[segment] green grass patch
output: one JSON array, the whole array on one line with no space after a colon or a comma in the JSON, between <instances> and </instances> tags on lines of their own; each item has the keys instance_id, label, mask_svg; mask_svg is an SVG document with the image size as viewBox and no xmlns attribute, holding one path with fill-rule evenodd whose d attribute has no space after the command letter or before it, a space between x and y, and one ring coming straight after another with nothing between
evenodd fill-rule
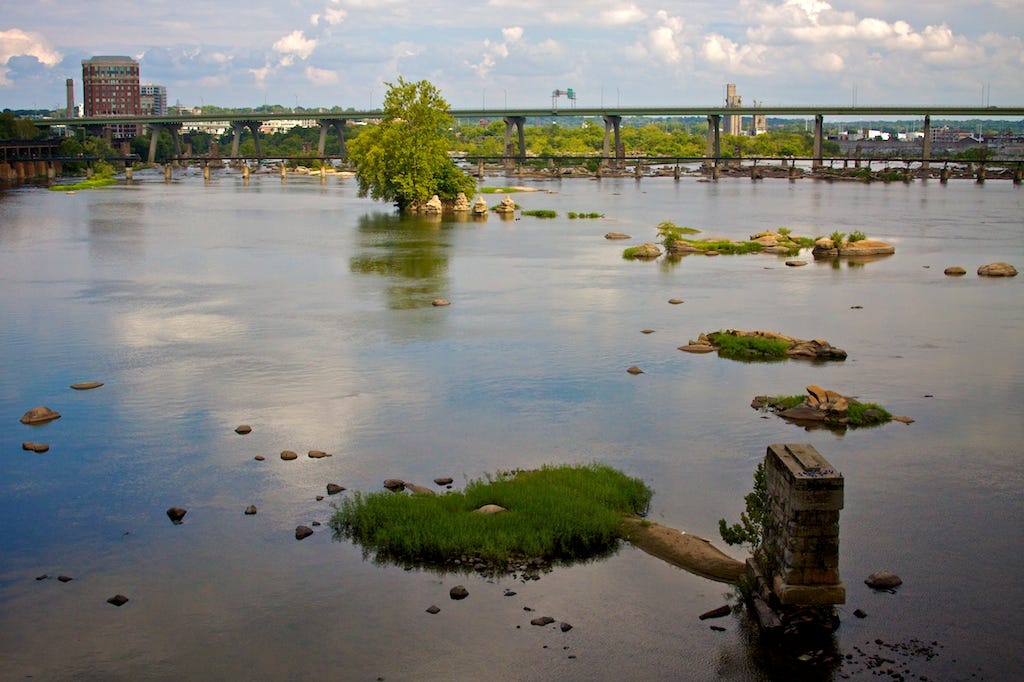
<instances>
[{"instance_id":1,"label":"green grass patch","mask_svg":"<svg viewBox=\"0 0 1024 682\"><path fill-rule=\"evenodd\" d=\"M782 340L751 336L739 336L722 332L714 332L707 335L708 339L717 350L720 357L742 360L774 360L787 358L789 344Z\"/></svg>"},{"instance_id":2,"label":"green grass patch","mask_svg":"<svg viewBox=\"0 0 1024 682\"><path fill-rule=\"evenodd\" d=\"M522 189L513 187L501 186L481 186L477 191L483 194L508 193L515 193L523 191Z\"/></svg>"},{"instance_id":3,"label":"green grass patch","mask_svg":"<svg viewBox=\"0 0 1024 682\"><path fill-rule=\"evenodd\" d=\"M48 188L51 191L61 191L65 192L99 188L117 184L117 178L110 176L96 176L73 184L59 185L53 185Z\"/></svg>"},{"instance_id":4,"label":"green grass patch","mask_svg":"<svg viewBox=\"0 0 1024 682\"><path fill-rule=\"evenodd\" d=\"M865 240L868 238L864 232L858 230L850 233L848 237L848 242L852 243Z\"/></svg>"},{"instance_id":5,"label":"green grass patch","mask_svg":"<svg viewBox=\"0 0 1024 682\"><path fill-rule=\"evenodd\" d=\"M599 555L614 548L621 533L620 525L624 516L646 513L653 492L644 483L607 466L596 464L547 466L538 470L492 475L469 482L464 491L438 495L414 495L388 492L356 493L339 504L330 523L337 536L353 539L378 561L440 566L464 555L499 565L514 558L538 558L546 560L577 560ZM473 512L487 503L500 505L508 511L491 515Z\"/></svg>"},{"instance_id":6,"label":"green grass patch","mask_svg":"<svg viewBox=\"0 0 1024 682\"><path fill-rule=\"evenodd\" d=\"M847 397L848 408L845 421L835 423L836 426L865 427L887 423L892 420L892 414L882 406L875 403L863 403L855 399ZM774 412L781 412L798 406L804 403L807 398L807 393L789 396L773 396L764 398L762 408Z\"/></svg>"},{"instance_id":7,"label":"green grass patch","mask_svg":"<svg viewBox=\"0 0 1024 682\"><path fill-rule=\"evenodd\" d=\"M595 212L577 212L571 211L567 214L569 219L594 219L605 218L604 214L599 213Z\"/></svg>"},{"instance_id":8,"label":"green grass patch","mask_svg":"<svg viewBox=\"0 0 1024 682\"><path fill-rule=\"evenodd\" d=\"M535 209L533 210L525 210L521 211L521 215L526 216L530 216L545 219L552 219L557 217L557 212L549 209Z\"/></svg>"}]
</instances>

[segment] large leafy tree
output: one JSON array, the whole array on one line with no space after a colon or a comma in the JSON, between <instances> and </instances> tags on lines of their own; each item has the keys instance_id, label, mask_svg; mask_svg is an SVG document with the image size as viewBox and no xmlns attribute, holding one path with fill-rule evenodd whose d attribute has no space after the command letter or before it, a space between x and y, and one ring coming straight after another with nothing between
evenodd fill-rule
<instances>
[{"instance_id":1,"label":"large leafy tree","mask_svg":"<svg viewBox=\"0 0 1024 682\"><path fill-rule=\"evenodd\" d=\"M400 209L420 206L436 194L444 201L451 201L461 192L472 194L476 182L460 170L448 155L448 131L454 124L448 105L437 88L427 81L409 82L399 77L396 83L388 83L381 121L376 125L365 129L348 146L350 159L355 163L360 195L393 202Z\"/></svg>"}]
</instances>

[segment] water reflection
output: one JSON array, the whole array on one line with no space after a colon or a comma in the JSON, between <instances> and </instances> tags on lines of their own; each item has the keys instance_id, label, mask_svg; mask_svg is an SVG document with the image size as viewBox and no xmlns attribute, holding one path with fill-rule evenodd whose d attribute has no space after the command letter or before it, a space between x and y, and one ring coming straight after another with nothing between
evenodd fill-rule
<instances>
[{"instance_id":1,"label":"water reflection","mask_svg":"<svg viewBox=\"0 0 1024 682\"><path fill-rule=\"evenodd\" d=\"M391 309L407 309L423 307L446 292L449 287L448 270L449 260L447 251L450 246L447 227L439 216L434 217L373 213L361 216L358 221L359 244L357 253L350 260L350 268L353 273L368 275L373 274L386 278L387 307Z\"/></svg>"}]
</instances>

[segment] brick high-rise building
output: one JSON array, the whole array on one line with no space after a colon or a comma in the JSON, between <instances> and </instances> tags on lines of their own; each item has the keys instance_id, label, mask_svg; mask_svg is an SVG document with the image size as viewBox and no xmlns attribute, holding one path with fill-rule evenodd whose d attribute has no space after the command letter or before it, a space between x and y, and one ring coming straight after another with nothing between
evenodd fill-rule
<instances>
[{"instance_id":1,"label":"brick high-rise building","mask_svg":"<svg viewBox=\"0 0 1024 682\"><path fill-rule=\"evenodd\" d=\"M109 117L126 116L137 117L142 115L140 92L139 63L127 56L95 56L82 62L83 78L83 111L85 117ZM134 124L111 124L106 127L113 138L122 139L131 137L141 134L141 126Z\"/></svg>"}]
</instances>

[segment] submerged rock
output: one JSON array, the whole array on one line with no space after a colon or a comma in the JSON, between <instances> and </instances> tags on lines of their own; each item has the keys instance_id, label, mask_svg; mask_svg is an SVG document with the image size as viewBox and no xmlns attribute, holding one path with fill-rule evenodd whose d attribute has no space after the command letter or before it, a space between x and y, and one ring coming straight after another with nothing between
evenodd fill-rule
<instances>
[{"instance_id":1,"label":"submerged rock","mask_svg":"<svg viewBox=\"0 0 1024 682\"><path fill-rule=\"evenodd\" d=\"M874 589L892 589L901 585L903 581L896 575L887 571L876 571L867 577L864 582L870 587Z\"/></svg>"},{"instance_id":2,"label":"submerged rock","mask_svg":"<svg viewBox=\"0 0 1024 682\"><path fill-rule=\"evenodd\" d=\"M251 433L252 429L250 425L243 424L236 427L235 431L237 434L244 435Z\"/></svg>"},{"instance_id":3,"label":"submerged rock","mask_svg":"<svg viewBox=\"0 0 1024 682\"><path fill-rule=\"evenodd\" d=\"M45 443L27 442L22 442L22 449L27 451L31 451L37 453L43 453L49 451L49 445Z\"/></svg>"},{"instance_id":4,"label":"submerged rock","mask_svg":"<svg viewBox=\"0 0 1024 682\"><path fill-rule=\"evenodd\" d=\"M944 269L944 274L948 276L962 276L966 274L966 270L962 267L958 266L951 266Z\"/></svg>"},{"instance_id":5,"label":"submerged rock","mask_svg":"<svg viewBox=\"0 0 1024 682\"><path fill-rule=\"evenodd\" d=\"M629 239L632 237L627 234L619 232L609 232L604 235L604 239L611 240L622 240Z\"/></svg>"},{"instance_id":6,"label":"submerged rock","mask_svg":"<svg viewBox=\"0 0 1024 682\"><path fill-rule=\"evenodd\" d=\"M387 479L383 482L383 486L387 489L394 491L399 491L405 489L405 482L400 479Z\"/></svg>"},{"instance_id":7,"label":"submerged rock","mask_svg":"<svg viewBox=\"0 0 1024 682\"><path fill-rule=\"evenodd\" d=\"M295 536L296 540L301 540L312 535L314 532L310 527L303 525L298 525L295 530Z\"/></svg>"},{"instance_id":8,"label":"submerged rock","mask_svg":"<svg viewBox=\"0 0 1024 682\"><path fill-rule=\"evenodd\" d=\"M328 495L334 495L342 492L346 489L344 487L334 483L328 483L326 486L326 490Z\"/></svg>"},{"instance_id":9,"label":"submerged rock","mask_svg":"<svg viewBox=\"0 0 1024 682\"><path fill-rule=\"evenodd\" d=\"M123 605L129 601L129 598L121 594L117 594L105 600L109 603L115 606L119 607Z\"/></svg>"},{"instance_id":10,"label":"submerged rock","mask_svg":"<svg viewBox=\"0 0 1024 682\"><path fill-rule=\"evenodd\" d=\"M282 460L289 461L295 460L298 458L298 454L295 451L285 450L280 453L280 457Z\"/></svg>"},{"instance_id":11,"label":"submerged rock","mask_svg":"<svg viewBox=\"0 0 1024 682\"><path fill-rule=\"evenodd\" d=\"M95 381L88 381L84 382L78 382L70 385L70 388L81 391L94 389L102 386L105 384L103 382Z\"/></svg>"},{"instance_id":12,"label":"submerged rock","mask_svg":"<svg viewBox=\"0 0 1024 682\"><path fill-rule=\"evenodd\" d=\"M636 375L644 373L642 369L635 365L627 368L627 372L631 374Z\"/></svg>"},{"instance_id":13,"label":"submerged rock","mask_svg":"<svg viewBox=\"0 0 1024 682\"><path fill-rule=\"evenodd\" d=\"M1004 262L996 262L980 266L977 271L978 276L993 277L1012 277L1018 274L1016 268L1011 264Z\"/></svg>"},{"instance_id":14,"label":"submerged rock","mask_svg":"<svg viewBox=\"0 0 1024 682\"><path fill-rule=\"evenodd\" d=\"M450 598L453 600L461 600L466 598L469 594L468 590L464 586L460 585L456 585L450 589Z\"/></svg>"},{"instance_id":15,"label":"submerged rock","mask_svg":"<svg viewBox=\"0 0 1024 682\"><path fill-rule=\"evenodd\" d=\"M166 510L166 514L171 521L177 525L181 523L183 518L187 513L187 510L177 507L172 507Z\"/></svg>"}]
</instances>

